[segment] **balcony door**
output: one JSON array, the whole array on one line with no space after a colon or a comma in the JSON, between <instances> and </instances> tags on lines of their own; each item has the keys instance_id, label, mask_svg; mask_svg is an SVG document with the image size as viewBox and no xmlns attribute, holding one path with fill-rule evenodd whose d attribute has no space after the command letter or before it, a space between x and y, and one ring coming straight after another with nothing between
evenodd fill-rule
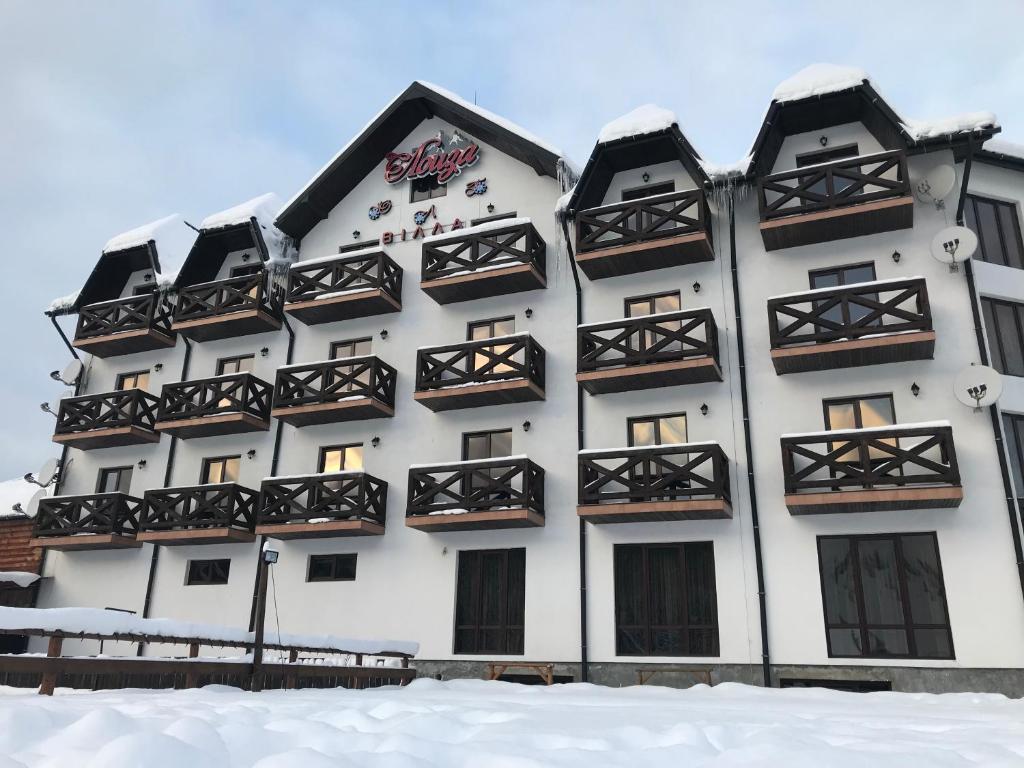
<instances>
[{"instance_id":1,"label":"balcony door","mask_svg":"<svg viewBox=\"0 0 1024 768\"><path fill-rule=\"evenodd\" d=\"M104 468L100 469L98 474L96 494L117 493L123 493L127 494L129 492L133 468L130 466L122 467Z\"/></svg>"},{"instance_id":2,"label":"balcony door","mask_svg":"<svg viewBox=\"0 0 1024 768\"><path fill-rule=\"evenodd\" d=\"M222 358L217 361L216 366L216 376L222 375L252 372L254 368L254 354ZM228 408L233 405L233 401L229 398L221 398L216 406L219 408ZM241 390L238 395L239 402L245 398Z\"/></svg>"},{"instance_id":3,"label":"balcony door","mask_svg":"<svg viewBox=\"0 0 1024 768\"><path fill-rule=\"evenodd\" d=\"M509 457L512 452L512 429L503 429L483 432L467 433L463 434L462 461L476 461ZM491 501L511 498L509 490L493 489L494 482L509 470L499 468L472 469L468 479L468 488L464 482L463 493L464 497L477 501Z\"/></svg>"},{"instance_id":4,"label":"balcony door","mask_svg":"<svg viewBox=\"0 0 1024 768\"><path fill-rule=\"evenodd\" d=\"M670 312L681 311L681 298L679 290L625 299L625 318L634 318ZM643 356L657 344L662 335L655 330L636 331L630 336L629 347L635 354ZM673 320L656 324L660 328L664 328L667 333L678 332L681 328L681 320ZM676 340L668 343L657 351L661 352L672 351L677 352L682 349L681 341Z\"/></svg>"},{"instance_id":5,"label":"balcony door","mask_svg":"<svg viewBox=\"0 0 1024 768\"><path fill-rule=\"evenodd\" d=\"M118 374L116 381L116 389L121 391L133 389L147 390L149 382L149 370Z\"/></svg>"},{"instance_id":6,"label":"balcony door","mask_svg":"<svg viewBox=\"0 0 1024 768\"><path fill-rule=\"evenodd\" d=\"M847 158L856 157L860 154L857 143L853 143L799 154L796 157L796 163L798 168L833 162ZM807 187L806 192L817 195L827 199L828 193L826 180L824 177ZM833 194L838 194L852 184L850 180L834 178L834 185ZM800 177L801 185L812 176Z\"/></svg>"},{"instance_id":7,"label":"balcony door","mask_svg":"<svg viewBox=\"0 0 1024 768\"><path fill-rule=\"evenodd\" d=\"M685 413L669 414L628 418L627 422L629 447L648 447L687 443L687 422ZM664 476L673 473L675 465L667 461L668 466L652 459L633 466L630 471L630 480L640 487L649 489L652 485L662 484ZM677 479L666 486L665 490L684 489L691 487L688 480ZM636 497L636 501L652 500L671 500L673 496L651 496L646 495Z\"/></svg>"},{"instance_id":8,"label":"balcony door","mask_svg":"<svg viewBox=\"0 0 1024 768\"><path fill-rule=\"evenodd\" d=\"M515 325L514 316L473 322L467 325L467 340L474 341L509 335L515 332ZM484 347L491 355L481 352L475 352L472 356L470 364L470 373L481 372L497 374L512 372L514 368L504 362L489 368L492 355L501 355L509 349L510 345L506 344Z\"/></svg>"},{"instance_id":9,"label":"balcony door","mask_svg":"<svg viewBox=\"0 0 1024 768\"><path fill-rule=\"evenodd\" d=\"M229 278L235 278L259 275L263 270L263 265L262 260L257 260L232 267L229 272ZM257 282L247 293L249 297L254 299L258 296L259 286Z\"/></svg>"},{"instance_id":10,"label":"balcony door","mask_svg":"<svg viewBox=\"0 0 1024 768\"><path fill-rule=\"evenodd\" d=\"M891 394L887 394L827 400L823 401L825 428L832 431L843 431L868 428L892 426L896 424L893 399ZM891 455L880 448L868 448L868 459L873 463L886 459ZM858 450L851 450L838 459L838 461L857 464L862 463ZM897 438L887 438L880 441L893 446L898 446ZM835 443L828 450L835 450Z\"/></svg>"},{"instance_id":11,"label":"balcony door","mask_svg":"<svg viewBox=\"0 0 1024 768\"><path fill-rule=\"evenodd\" d=\"M200 479L200 485L211 485L238 482L240 469L240 456L228 456L204 459ZM211 517L223 516L226 520L231 518L233 495L219 490L207 490L202 492L202 497L209 507L216 508L207 513Z\"/></svg>"},{"instance_id":12,"label":"balcony door","mask_svg":"<svg viewBox=\"0 0 1024 768\"><path fill-rule=\"evenodd\" d=\"M844 286L876 281L876 275L874 262L809 271L809 281L811 290ZM837 304L821 312L820 318L841 326L859 322L872 312L868 309L858 305L848 305L848 316L844 315L842 304ZM816 332L827 332L835 329L819 325L815 327ZM865 297L878 302L878 294L865 294ZM823 301L814 301L813 305L816 311L823 305ZM868 325L881 325L881 318L879 318Z\"/></svg>"},{"instance_id":13,"label":"balcony door","mask_svg":"<svg viewBox=\"0 0 1024 768\"><path fill-rule=\"evenodd\" d=\"M358 472L364 469L362 443L343 445L320 447L318 465L318 473ZM312 494L311 503L318 505L325 505L319 511L323 512L328 510L336 514L340 511L343 505L339 502L331 503L331 492L336 493L342 489L345 481L339 480L328 480L316 487Z\"/></svg>"},{"instance_id":14,"label":"balcony door","mask_svg":"<svg viewBox=\"0 0 1024 768\"><path fill-rule=\"evenodd\" d=\"M522 655L524 650L525 583L525 548L502 550L482 550L462 551L458 552L455 621L453 651L458 654Z\"/></svg>"},{"instance_id":15,"label":"balcony door","mask_svg":"<svg viewBox=\"0 0 1024 768\"><path fill-rule=\"evenodd\" d=\"M332 342L330 346L330 359L334 360L347 358L367 356L371 354L372 338L367 338L356 339ZM368 392L370 385L371 370L367 368L358 375L349 379L346 383L335 390L342 392ZM340 364L333 369L335 373L329 374L331 381L324 381L323 385L325 389L335 386L334 377L350 376L353 370L353 366Z\"/></svg>"}]
</instances>

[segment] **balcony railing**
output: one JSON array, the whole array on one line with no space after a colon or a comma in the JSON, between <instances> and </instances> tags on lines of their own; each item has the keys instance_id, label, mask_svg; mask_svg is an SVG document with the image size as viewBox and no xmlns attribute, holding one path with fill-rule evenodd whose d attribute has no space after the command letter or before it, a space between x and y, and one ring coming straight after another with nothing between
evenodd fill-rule
<instances>
[{"instance_id":1,"label":"balcony railing","mask_svg":"<svg viewBox=\"0 0 1024 768\"><path fill-rule=\"evenodd\" d=\"M913 277L822 289L768 299L769 331L773 360L777 373L850 367L910 360L929 359L933 356L935 340L925 278Z\"/></svg>"},{"instance_id":2,"label":"balcony railing","mask_svg":"<svg viewBox=\"0 0 1024 768\"><path fill-rule=\"evenodd\" d=\"M782 436L781 445L787 508L794 514L958 507L963 497L951 427L943 422L928 424L912 424L853 430L827 431L808 434Z\"/></svg>"},{"instance_id":3,"label":"balcony railing","mask_svg":"<svg viewBox=\"0 0 1024 768\"><path fill-rule=\"evenodd\" d=\"M732 517L728 458L718 443L692 443L618 449L582 451L578 457L579 517L598 523L727 518Z\"/></svg>"},{"instance_id":4,"label":"balcony railing","mask_svg":"<svg viewBox=\"0 0 1024 768\"><path fill-rule=\"evenodd\" d=\"M159 405L156 429L183 438L201 437L267 430L269 426L272 386L246 371L202 379L168 384L163 387Z\"/></svg>"},{"instance_id":5,"label":"balcony railing","mask_svg":"<svg viewBox=\"0 0 1024 768\"><path fill-rule=\"evenodd\" d=\"M418 350L415 399L435 411L544 399L545 371L545 351L527 332L510 335Z\"/></svg>"},{"instance_id":6,"label":"balcony railing","mask_svg":"<svg viewBox=\"0 0 1024 768\"><path fill-rule=\"evenodd\" d=\"M138 527L140 512L143 502L139 499L119 492L87 495L50 497L40 500L33 530L34 543L38 546L66 550L91 549L103 549L141 546L134 538Z\"/></svg>"},{"instance_id":7,"label":"balcony railing","mask_svg":"<svg viewBox=\"0 0 1024 768\"><path fill-rule=\"evenodd\" d=\"M262 271L257 273L189 286L181 289L171 328L197 341L206 341L277 330L281 327L279 290L268 288L268 272Z\"/></svg>"},{"instance_id":8,"label":"balcony railing","mask_svg":"<svg viewBox=\"0 0 1024 768\"><path fill-rule=\"evenodd\" d=\"M897 150L814 165L763 177L758 182L758 198L762 233L767 250L828 241L854 236L911 227L913 222L913 200L910 194L906 157L902 151Z\"/></svg>"},{"instance_id":9,"label":"balcony railing","mask_svg":"<svg viewBox=\"0 0 1024 768\"><path fill-rule=\"evenodd\" d=\"M436 531L465 530L542 526L544 522L544 470L523 456L412 467L409 472L406 524L410 527Z\"/></svg>"},{"instance_id":10,"label":"balcony railing","mask_svg":"<svg viewBox=\"0 0 1024 768\"><path fill-rule=\"evenodd\" d=\"M422 247L421 288L438 303L444 304L541 288L546 287L546 244L531 222L520 220L504 225L498 220L485 229L471 228L463 234L456 231L440 240L427 242Z\"/></svg>"},{"instance_id":11,"label":"balcony railing","mask_svg":"<svg viewBox=\"0 0 1024 768\"><path fill-rule=\"evenodd\" d=\"M576 218L576 232L577 262L590 279L596 279L709 260L713 258L709 223L710 215L706 198L699 189L657 195L580 211Z\"/></svg>"},{"instance_id":12,"label":"balcony railing","mask_svg":"<svg viewBox=\"0 0 1024 768\"><path fill-rule=\"evenodd\" d=\"M105 357L171 347L175 346L175 335L171 328L172 307L165 294L155 291L150 293L86 305L79 310L77 326L73 345L99 357Z\"/></svg>"},{"instance_id":13,"label":"balcony railing","mask_svg":"<svg viewBox=\"0 0 1024 768\"><path fill-rule=\"evenodd\" d=\"M388 483L359 470L303 476L267 478L262 483L256 533L278 539L378 535L384 534Z\"/></svg>"},{"instance_id":14,"label":"balcony railing","mask_svg":"<svg viewBox=\"0 0 1024 768\"><path fill-rule=\"evenodd\" d=\"M61 399L53 441L82 449L101 448L157 442L161 436L155 430L158 402L157 398L140 389L128 389L104 393Z\"/></svg>"},{"instance_id":15,"label":"balcony railing","mask_svg":"<svg viewBox=\"0 0 1024 768\"><path fill-rule=\"evenodd\" d=\"M296 426L300 426L394 416L397 371L374 356L340 358L339 359L286 367L277 370L272 416Z\"/></svg>"},{"instance_id":16,"label":"balcony railing","mask_svg":"<svg viewBox=\"0 0 1024 768\"><path fill-rule=\"evenodd\" d=\"M579 326L577 331L578 381L588 392L595 394L721 380L717 327L710 309L701 309L671 312Z\"/></svg>"},{"instance_id":17,"label":"balcony railing","mask_svg":"<svg viewBox=\"0 0 1024 768\"><path fill-rule=\"evenodd\" d=\"M254 532L258 493L235 483L221 483L196 486L149 490L145 493L143 510L140 518L138 540L151 541L169 545L178 544L184 545L254 540Z\"/></svg>"},{"instance_id":18,"label":"balcony railing","mask_svg":"<svg viewBox=\"0 0 1024 768\"><path fill-rule=\"evenodd\" d=\"M285 310L306 324L315 324L401 311L403 269L381 250L368 254L352 255L326 259L317 259L293 264L289 273Z\"/></svg>"}]
</instances>

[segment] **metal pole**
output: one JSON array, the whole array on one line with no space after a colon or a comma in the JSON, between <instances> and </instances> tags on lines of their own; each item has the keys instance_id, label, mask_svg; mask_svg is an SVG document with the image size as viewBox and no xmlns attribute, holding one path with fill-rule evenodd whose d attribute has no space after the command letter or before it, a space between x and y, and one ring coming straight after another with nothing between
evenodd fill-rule
<instances>
[{"instance_id":1,"label":"metal pole","mask_svg":"<svg viewBox=\"0 0 1024 768\"><path fill-rule=\"evenodd\" d=\"M256 608L256 617L250 690L256 692L262 690L263 678L262 670L264 643L264 629L266 609L266 601L268 574L269 565L262 553L259 562L259 573Z\"/></svg>"}]
</instances>

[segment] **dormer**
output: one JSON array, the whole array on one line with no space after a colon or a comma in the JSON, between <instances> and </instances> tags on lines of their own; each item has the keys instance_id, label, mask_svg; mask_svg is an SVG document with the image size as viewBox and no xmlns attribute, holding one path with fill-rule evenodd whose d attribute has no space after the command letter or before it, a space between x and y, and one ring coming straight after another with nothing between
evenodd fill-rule
<instances>
[{"instance_id":1,"label":"dormer","mask_svg":"<svg viewBox=\"0 0 1024 768\"><path fill-rule=\"evenodd\" d=\"M692 146L681 132L674 112L652 105L644 105L605 126L574 190L561 204L563 214L574 221L576 230L576 261L583 272L592 280L713 259L708 206L703 189L708 179Z\"/></svg>"}]
</instances>

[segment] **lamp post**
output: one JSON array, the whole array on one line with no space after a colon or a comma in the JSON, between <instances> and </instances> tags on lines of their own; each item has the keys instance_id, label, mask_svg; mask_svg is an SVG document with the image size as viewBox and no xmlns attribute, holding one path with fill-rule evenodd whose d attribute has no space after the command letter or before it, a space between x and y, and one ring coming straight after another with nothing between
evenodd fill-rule
<instances>
[{"instance_id":1,"label":"lamp post","mask_svg":"<svg viewBox=\"0 0 1024 768\"><path fill-rule=\"evenodd\" d=\"M250 690L256 692L262 690L263 681L262 664L263 660L267 583L269 566L277 562L279 553L275 550L264 549L259 560L259 577L258 581L256 615Z\"/></svg>"}]
</instances>

